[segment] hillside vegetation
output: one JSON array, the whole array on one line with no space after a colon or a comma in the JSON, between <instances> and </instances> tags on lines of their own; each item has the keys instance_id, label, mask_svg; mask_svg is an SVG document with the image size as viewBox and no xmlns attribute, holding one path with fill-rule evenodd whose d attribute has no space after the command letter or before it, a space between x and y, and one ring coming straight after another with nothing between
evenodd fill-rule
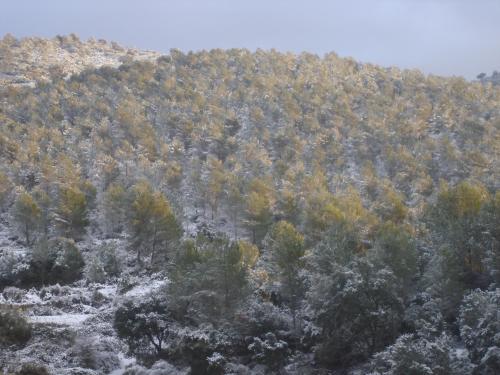
<instances>
[{"instance_id":1,"label":"hillside vegetation","mask_svg":"<svg viewBox=\"0 0 500 375\"><path fill-rule=\"evenodd\" d=\"M96 375L120 366L116 356L124 347L138 362L127 374L144 374L156 361L156 373L227 374L322 374L326 372L368 374L494 374L500 367L500 196L500 88L490 82L428 76L416 71L362 64L332 53L322 56L236 49L183 53L175 49L160 58L121 59L122 64L95 64L77 56L78 68L69 68L49 51L44 63L21 59L28 51L4 54L30 44L5 38L0 44L0 65L3 76L21 73L36 83L30 86L4 83L0 89L0 197L3 243L0 253L0 285L7 305L15 304L12 295L26 296L28 288L55 311L97 314L103 327L101 334L115 336L113 343L71 341L72 358L49 363L49 370L81 367ZM84 56L97 56L103 43L82 43L75 37L65 37L63 48ZM103 295L101 302L69 301L71 294L97 291L116 287L115 296ZM34 332L25 347L25 356L40 364L41 349L34 349L46 336ZM0 357L0 366L16 372L18 366L7 357ZM159 284L149 295L136 286ZM36 307L28 316L47 315L47 311ZM113 360L100 360L105 351ZM19 305L27 304L25 297L19 297ZM9 354L21 350L10 345Z\"/></svg>"},{"instance_id":2,"label":"hillside vegetation","mask_svg":"<svg viewBox=\"0 0 500 375\"><path fill-rule=\"evenodd\" d=\"M4 85L25 86L34 86L38 80L49 81L53 76L62 75L68 77L72 74L78 73L87 68L93 68L103 66L110 66L117 67L126 61L141 60L155 61L161 54L150 51L142 51L131 48L124 48L114 42L110 43L104 40L90 39L82 42L74 33L68 36L58 36L52 39L44 39L36 37L17 39L8 33L0 42L0 84Z\"/></svg>"}]
</instances>

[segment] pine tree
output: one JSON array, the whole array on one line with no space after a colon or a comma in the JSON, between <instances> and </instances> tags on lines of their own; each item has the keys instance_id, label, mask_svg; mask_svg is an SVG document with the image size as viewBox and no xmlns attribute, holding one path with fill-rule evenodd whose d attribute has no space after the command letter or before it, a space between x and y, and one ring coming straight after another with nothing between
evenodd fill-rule
<instances>
[{"instance_id":1,"label":"pine tree","mask_svg":"<svg viewBox=\"0 0 500 375\"><path fill-rule=\"evenodd\" d=\"M52 220L52 208L53 202L51 198L47 192L39 188L34 189L32 194L34 199L40 210L40 230L44 237L48 237L51 224Z\"/></svg>"},{"instance_id":2,"label":"pine tree","mask_svg":"<svg viewBox=\"0 0 500 375\"><path fill-rule=\"evenodd\" d=\"M163 261L165 260L169 249L172 249L179 239L182 233L182 229L176 218L168 201L162 193L153 191L147 183L142 182L135 185L132 189L132 201L129 221L129 225L132 237L132 245L137 253L137 259L140 265L143 261L142 256L145 252L150 255L152 265L160 251L163 253Z\"/></svg>"},{"instance_id":3,"label":"pine tree","mask_svg":"<svg viewBox=\"0 0 500 375\"><path fill-rule=\"evenodd\" d=\"M226 177L226 183L225 190L229 215L232 222L233 228L233 235L236 240L238 237L238 226L240 218L240 214L244 206L244 197L242 191L242 180L235 174L228 174Z\"/></svg>"},{"instance_id":4,"label":"pine tree","mask_svg":"<svg viewBox=\"0 0 500 375\"><path fill-rule=\"evenodd\" d=\"M105 191L103 199L103 205L105 224L108 233L111 234L121 231L125 220L125 212L127 200L125 189L119 184L111 183Z\"/></svg>"},{"instance_id":5,"label":"pine tree","mask_svg":"<svg viewBox=\"0 0 500 375\"><path fill-rule=\"evenodd\" d=\"M189 306L193 315L215 319L222 318L235 309L246 296L248 289L248 271L255 263L258 257L258 250L255 246L242 241L232 242L226 237L208 238L200 234L195 241L190 240L185 242L180 248L170 276L172 281L169 287L169 293L173 302L181 311Z\"/></svg>"},{"instance_id":6,"label":"pine tree","mask_svg":"<svg viewBox=\"0 0 500 375\"><path fill-rule=\"evenodd\" d=\"M253 243L259 245L266 234L269 227L272 223L272 208L274 204L274 196L272 188L270 186L270 182L262 179L253 179L249 187L249 192L246 199L246 225L251 231Z\"/></svg>"},{"instance_id":7,"label":"pine tree","mask_svg":"<svg viewBox=\"0 0 500 375\"><path fill-rule=\"evenodd\" d=\"M86 228L89 224L88 215L87 200L84 193L76 187L63 186L59 190L59 203L57 208L55 220L63 235L75 239L79 239L85 232Z\"/></svg>"},{"instance_id":8,"label":"pine tree","mask_svg":"<svg viewBox=\"0 0 500 375\"><path fill-rule=\"evenodd\" d=\"M3 210L8 200L9 195L12 190L12 184L6 174L2 172L0 172L0 211Z\"/></svg>"},{"instance_id":9,"label":"pine tree","mask_svg":"<svg viewBox=\"0 0 500 375\"><path fill-rule=\"evenodd\" d=\"M296 313L305 290L302 277L300 273L304 265L303 257L305 252L304 241L303 235L298 232L293 225L285 221L281 221L273 226L266 240L268 250L272 260L278 266L279 278L281 285L281 291L285 300L289 301L289 306L293 314L294 328L296 324Z\"/></svg>"},{"instance_id":10,"label":"pine tree","mask_svg":"<svg viewBox=\"0 0 500 375\"><path fill-rule=\"evenodd\" d=\"M37 204L29 193L25 192L21 192L17 197L13 209L13 216L24 235L26 243L29 247L34 239L31 235L38 230L41 220L41 211Z\"/></svg>"}]
</instances>

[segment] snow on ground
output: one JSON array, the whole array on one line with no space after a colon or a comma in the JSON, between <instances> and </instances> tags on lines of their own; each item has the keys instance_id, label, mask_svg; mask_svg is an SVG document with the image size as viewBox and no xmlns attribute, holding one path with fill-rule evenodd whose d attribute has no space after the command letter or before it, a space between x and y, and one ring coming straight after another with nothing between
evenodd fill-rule
<instances>
[{"instance_id":1,"label":"snow on ground","mask_svg":"<svg viewBox=\"0 0 500 375\"><path fill-rule=\"evenodd\" d=\"M20 242L18 236L14 235L15 232L4 218L0 218L0 254L8 254L16 256L24 256L26 253L26 249Z\"/></svg>"},{"instance_id":2,"label":"snow on ground","mask_svg":"<svg viewBox=\"0 0 500 375\"><path fill-rule=\"evenodd\" d=\"M105 297L109 299L113 299L116 296L118 291L118 287L115 285L107 285L103 287L98 289L99 294L100 293Z\"/></svg>"},{"instance_id":3,"label":"snow on ground","mask_svg":"<svg viewBox=\"0 0 500 375\"><path fill-rule=\"evenodd\" d=\"M151 280L150 282L143 284L138 285L134 287L130 290L125 293L124 296L127 297L137 297L145 295L150 293L161 288L162 287L166 284L166 280Z\"/></svg>"},{"instance_id":4,"label":"snow on ground","mask_svg":"<svg viewBox=\"0 0 500 375\"><path fill-rule=\"evenodd\" d=\"M72 327L76 327L80 326L89 318L93 316L88 314L71 314L67 314L55 315L51 315L29 316L28 319L31 323L37 324L48 324L63 325Z\"/></svg>"},{"instance_id":5,"label":"snow on ground","mask_svg":"<svg viewBox=\"0 0 500 375\"><path fill-rule=\"evenodd\" d=\"M108 375L121 375L125 373L126 368L136 363L136 359L127 357L122 353L118 353L118 357L120 362L120 367L112 372Z\"/></svg>"},{"instance_id":6,"label":"snow on ground","mask_svg":"<svg viewBox=\"0 0 500 375\"><path fill-rule=\"evenodd\" d=\"M162 273L150 275L136 275L133 262L126 262L127 253L124 249L124 240L99 240L94 236L90 236L79 244L83 255L89 259L94 256L100 247L105 244L113 244L123 259L123 270L121 276L105 284L92 283L84 278L77 282L67 285L54 284L38 288L25 289L18 287L7 287L0 294L0 304L19 307L33 327L34 336L25 348L0 352L0 375L3 367L11 372L15 370L20 362L35 361L48 364L53 374L73 374L85 372L74 372L78 363L80 337L88 339L87 345L105 350L103 355L109 355L117 361L108 370L94 373L102 375L109 372L113 375L123 375L127 368L137 365L135 359L126 356L127 346L117 338L113 328L113 317L115 309L123 299L140 299L147 294L159 292L168 282ZM9 236L13 231L0 216L0 253L21 257L26 256L26 248L16 236Z\"/></svg>"}]
</instances>

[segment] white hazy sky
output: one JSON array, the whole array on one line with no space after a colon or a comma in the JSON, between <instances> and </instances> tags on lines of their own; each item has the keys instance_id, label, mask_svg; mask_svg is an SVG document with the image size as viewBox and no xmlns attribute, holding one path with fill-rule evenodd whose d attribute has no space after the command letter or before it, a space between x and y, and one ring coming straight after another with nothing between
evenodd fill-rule
<instances>
[{"instance_id":1,"label":"white hazy sky","mask_svg":"<svg viewBox=\"0 0 500 375\"><path fill-rule=\"evenodd\" d=\"M443 75L461 75L472 79L479 73L500 70L500 0L240 0L0 0L0 36L9 33L17 37L36 36L52 37L58 34L75 33L85 40L90 36L116 41L124 45L167 52L171 47L186 50L240 47L253 50L275 48L282 51L307 51L319 54L332 51L342 56L351 56L360 61L407 68L419 68L425 72Z\"/></svg>"}]
</instances>

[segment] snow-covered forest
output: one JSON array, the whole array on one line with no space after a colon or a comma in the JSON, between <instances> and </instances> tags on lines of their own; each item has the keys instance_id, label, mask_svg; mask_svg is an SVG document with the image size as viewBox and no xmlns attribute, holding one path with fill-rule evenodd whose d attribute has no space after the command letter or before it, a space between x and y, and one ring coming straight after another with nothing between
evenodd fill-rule
<instances>
[{"instance_id":1,"label":"snow-covered forest","mask_svg":"<svg viewBox=\"0 0 500 375\"><path fill-rule=\"evenodd\" d=\"M500 374L500 85L483 74L477 81L425 75L418 71L363 64L331 53L324 56L235 49L184 53L174 49L165 55L128 49L103 41L82 41L75 35L46 39L17 39L9 35L0 40L0 372L7 375L320 374L438 374Z\"/></svg>"}]
</instances>

